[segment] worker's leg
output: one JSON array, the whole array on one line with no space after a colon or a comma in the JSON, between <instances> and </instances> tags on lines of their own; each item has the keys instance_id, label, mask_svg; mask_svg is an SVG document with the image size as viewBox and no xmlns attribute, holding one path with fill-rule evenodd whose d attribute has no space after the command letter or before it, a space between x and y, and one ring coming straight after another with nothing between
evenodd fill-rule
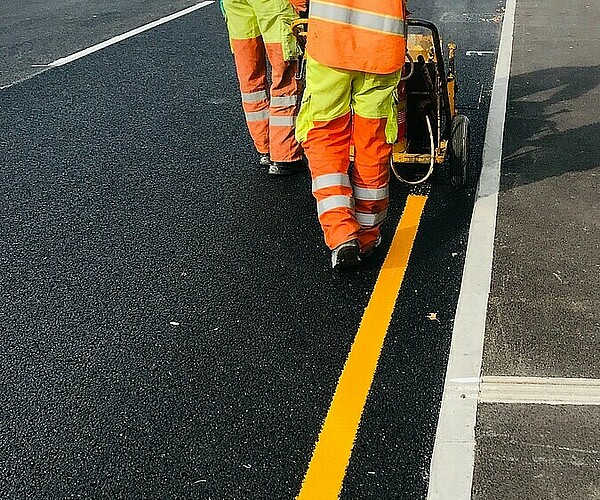
<instances>
[{"instance_id":1,"label":"worker's leg","mask_svg":"<svg viewBox=\"0 0 600 500\"><path fill-rule=\"evenodd\" d=\"M295 126L299 105L299 85L295 77L297 61L284 61L280 44L266 44L267 52L272 68L272 78L270 108L270 124L269 129L271 160L278 162L290 162L302 159L302 150L295 137Z\"/></svg>"},{"instance_id":2,"label":"worker's leg","mask_svg":"<svg viewBox=\"0 0 600 500\"><path fill-rule=\"evenodd\" d=\"M388 205L388 190L390 159L393 144L397 135L396 90L400 74L378 75L363 73L355 82L352 105L355 113L353 135L355 150L352 184L355 202L356 217L361 226L358 235L362 253L367 252L373 248L379 237L381 224L386 217Z\"/></svg>"},{"instance_id":3,"label":"worker's leg","mask_svg":"<svg viewBox=\"0 0 600 500\"><path fill-rule=\"evenodd\" d=\"M255 12L271 66L270 109L269 129L270 149L271 160L275 162L290 162L302 159L302 151L295 137L295 125L299 104L299 97L300 89L295 76L297 64L297 46L291 30L291 22L298 17L288 1L258 0L248 0Z\"/></svg>"},{"instance_id":4,"label":"worker's leg","mask_svg":"<svg viewBox=\"0 0 600 500\"><path fill-rule=\"evenodd\" d=\"M317 208L319 220L322 227L326 243L331 250L343 243L356 238L360 227L354 215L354 203L348 171L349 167L349 151L351 132L350 98L353 73L348 71L332 69L321 65L309 57L307 61L306 87L298 119L297 136L301 142L309 162L312 178L312 192L317 201Z\"/></svg>"},{"instance_id":5,"label":"worker's leg","mask_svg":"<svg viewBox=\"0 0 600 500\"><path fill-rule=\"evenodd\" d=\"M224 0L223 4L240 87L243 107L248 128L258 153L264 154L269 153L269 103L265 47L253 9L246 0Z\"/></svg>"}]
</instances>

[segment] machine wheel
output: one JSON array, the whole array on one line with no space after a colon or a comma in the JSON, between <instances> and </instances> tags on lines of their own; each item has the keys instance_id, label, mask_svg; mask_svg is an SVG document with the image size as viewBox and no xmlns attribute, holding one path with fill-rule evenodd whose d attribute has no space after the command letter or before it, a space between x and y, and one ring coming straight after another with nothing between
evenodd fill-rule
<instances>
[{"instance_id":1,"label":"machine wheel","mask_svg":"<svg viewBox=\"0 0 600 500\"><path fill-rule=\"evenodd\" d=\"M451 179L452 186L463 187L466 183L470 150L470 127L468 118L463 115L457 115L452 119L451 130L450 169Z\"/></svg>"}]
</instances>

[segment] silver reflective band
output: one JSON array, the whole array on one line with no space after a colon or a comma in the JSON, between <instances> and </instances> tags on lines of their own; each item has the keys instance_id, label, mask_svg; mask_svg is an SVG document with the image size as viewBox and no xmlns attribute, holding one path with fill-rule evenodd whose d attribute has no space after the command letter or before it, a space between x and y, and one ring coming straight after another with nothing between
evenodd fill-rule
<instances>
[{"instance_id":1,"label":"silver reflective band","mask_svg":"<svg viewBox=\"0 0 600 500\"><path fill-rule=\"evenodd\" d=\"M340 186L351 187L350 180L348 174L340 173L334 173L332 174L326 174L318 176L312 181L312 191L314 192L320 189L328 188L333 187Z\"/></svg>"},{"instance_id":2,"label":"silver reflective band","mask_svg":"<svg viewBox=\"0 0 600 500\"><path fill-rule=\"evenodd\" d=\"M295 124L296 116L273 116L271 115L269 119L269 124L273 126L288 126L293 127Z\"/></svg>"},{"instance_id":3,"label":"silver reflective band","mask_svg":"<svg viewBox=\"0 0 600 500\"><path fill-rule=\"evenodd\" d=\"M293 95L295 96L289 96L271 97L271 101L270 103L272 107L281 107L292 106L296 105L297 101L297 96Z\"/></svg>"},{"instance_id":4,"label":"silver reflective band","mask_svg":"<svg viewBox=\"0 0 600 500\"><path fill-rule=\"evenodd\" d=\"M358 212L355 214L357 219L361 226L366 227L371 227L375 226L380 223L386 218L387 214L387 210L374 214L362 213Z\"/></svg>"},{"instance_id":5,"label":"silver reflective band","mask_svg":"<svg viewBox=\"0 0 600 500\"><path fill-rule=\"evenodd\" d=\"M323 3L313 0L310 4L310 17L317 17L326 20L348 24L363 28L399 35L404 35L404 22L401 18L393 17L360 11L345 7Z\"/></svg>"},{"instance_id":6,"label":"silver reflective band","mask_svg":"<svg viewBox=\"0 0 600 500\"><path fill-rule=\"evenodd\" d=\"M245 112L246 120L249 122L260 121L267 120L269 117L269 111L267 110L262 110L264 111L250 112Z\"/></svg>"},{"instance_id":7,"label":"silver reflective band","mask_svg":"<svg viewBox=\"0 0 600 500\"><path fill-rule=\"evenodd\" d=\"M261 90L263 91L259 91L250 93L243 93L242 91L242 101L248 103L259 102L257 101L266 100L268 97L267 93L265 90Z\"/></svg>"},{"instance_id":8,"label":"silver reflective band","mask_svg":"<svg viewBox=\"0 0 600 500\"><path fill-rule=\"evenodd\" d=\"M350 197L341 195L334 196L328 197L322 200L317 203L317 208L318 216L320 216L326 212L338 208L346 208L353 209L354 205L353 201Z\"/></svg>"},{"instance_id":9,"label":"silver reflective band","mask_svg":"<svg viewBox=\"0 0 600 500\"><path fill-rule=\"evenodd\" d=\"M388 187L376 189L360 188L362 187L353 186L354 197L359 200L368 201L372 201L385 200L388 196Z\"/></svg>"}]
</instances>

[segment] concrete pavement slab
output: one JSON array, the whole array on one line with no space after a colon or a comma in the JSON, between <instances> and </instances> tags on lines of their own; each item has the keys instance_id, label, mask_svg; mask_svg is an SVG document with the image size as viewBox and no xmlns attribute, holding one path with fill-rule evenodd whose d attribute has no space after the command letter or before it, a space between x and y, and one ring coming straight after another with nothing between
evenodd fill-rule
<instances>
[{"instance_id":1,"label":"concrete pavement slab","mask_svg":"<svg viewBox=\"0 0 600 500\"><path fill-rule=\"evenodd\" d=\"M473 495L473 500L505 500L509 499L530 500L550 499L561 500L597 500L600 496L600 407L531 405L482 404L479 408L477 437L479 450L476 462Z\"/></svg>"},{"instance_id":2,"label":"concrete pavement slab","mask_svg":"<svg viewBox=\"0 0 600 500\"><path fill-rule=\"evenodd\" d=\"M521 0L517 2L517 12L513 60L510 81L492 285L488 315L484 361L484 374L600 377L600 315L600 226L598 192L600 173L597 147L600 136L600 48L598 44L600 13L599 5L584 1L556 4L555 8L540 10L538 3Z\"/></svg>"},{"instance_id":3,"label":"concrete pavement slab","mask_svg":"<svg viewBox=\"0 0 600 500\"><path fill-rule=\"evenodd\" d=\"M472 498L481 499L600 499L600 411L597 405L597 381L600 377L600 232L598 198L600 175L597 148L600 135L600 45L600 5L584 0L569 2L552 1L543 6L531 0L517 0L512 62L507 109L491 291L489 299L483 365L483 395L496 403L479 403L476 432L477 444ZM526 400L551 404L527 404L512 395L493 397L485 393L486 380L499 389L506 380L525 385L530 380ZM557 395L573 402L569 405L558 405L536 392L554 382ZM586 399L586 387L594 388Z\"/></svg>"}]
</instances>

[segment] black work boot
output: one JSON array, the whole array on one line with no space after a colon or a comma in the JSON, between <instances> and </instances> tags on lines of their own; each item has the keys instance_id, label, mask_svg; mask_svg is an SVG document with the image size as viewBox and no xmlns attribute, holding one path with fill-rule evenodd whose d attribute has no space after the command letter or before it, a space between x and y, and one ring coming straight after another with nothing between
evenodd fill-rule
<instances>
[{"instance_id":1,"label":"black work boot","mask_svg":"<svg viewBox=\"0 0 600 500\"><path fill-rule=\"evenodd\" d=\"M374 253L377 248L381 243L382 239L381 235L378 235L378 237L370 248L364 251L361 251L360 255L361 259L367 259L373 256Z\"/></svg>"},{"instance_id":2,"label":"black work boot","mask_svg":"<svg viewBox=\"0 0 600 500\"><path fill-rule=\"evenodd\" d=\"M272 175L289 175L301 172L305 170L306 166L303 160L297 160L290 162L278 162L272 161L270 165L268 173Z\"/></svg>"},{"instance_id":3,"label":"black work boot","mask_svg":"<svg viewBox=\"0 0 600 500\"><path fill-rule=\"evenodd\" d=\"M358 265L362 261L359 254L360 250L359 244L357 239L353 239L342 244L332 250L331 255L332 269L340 269Z\"/></svg>"}]
</instances>

